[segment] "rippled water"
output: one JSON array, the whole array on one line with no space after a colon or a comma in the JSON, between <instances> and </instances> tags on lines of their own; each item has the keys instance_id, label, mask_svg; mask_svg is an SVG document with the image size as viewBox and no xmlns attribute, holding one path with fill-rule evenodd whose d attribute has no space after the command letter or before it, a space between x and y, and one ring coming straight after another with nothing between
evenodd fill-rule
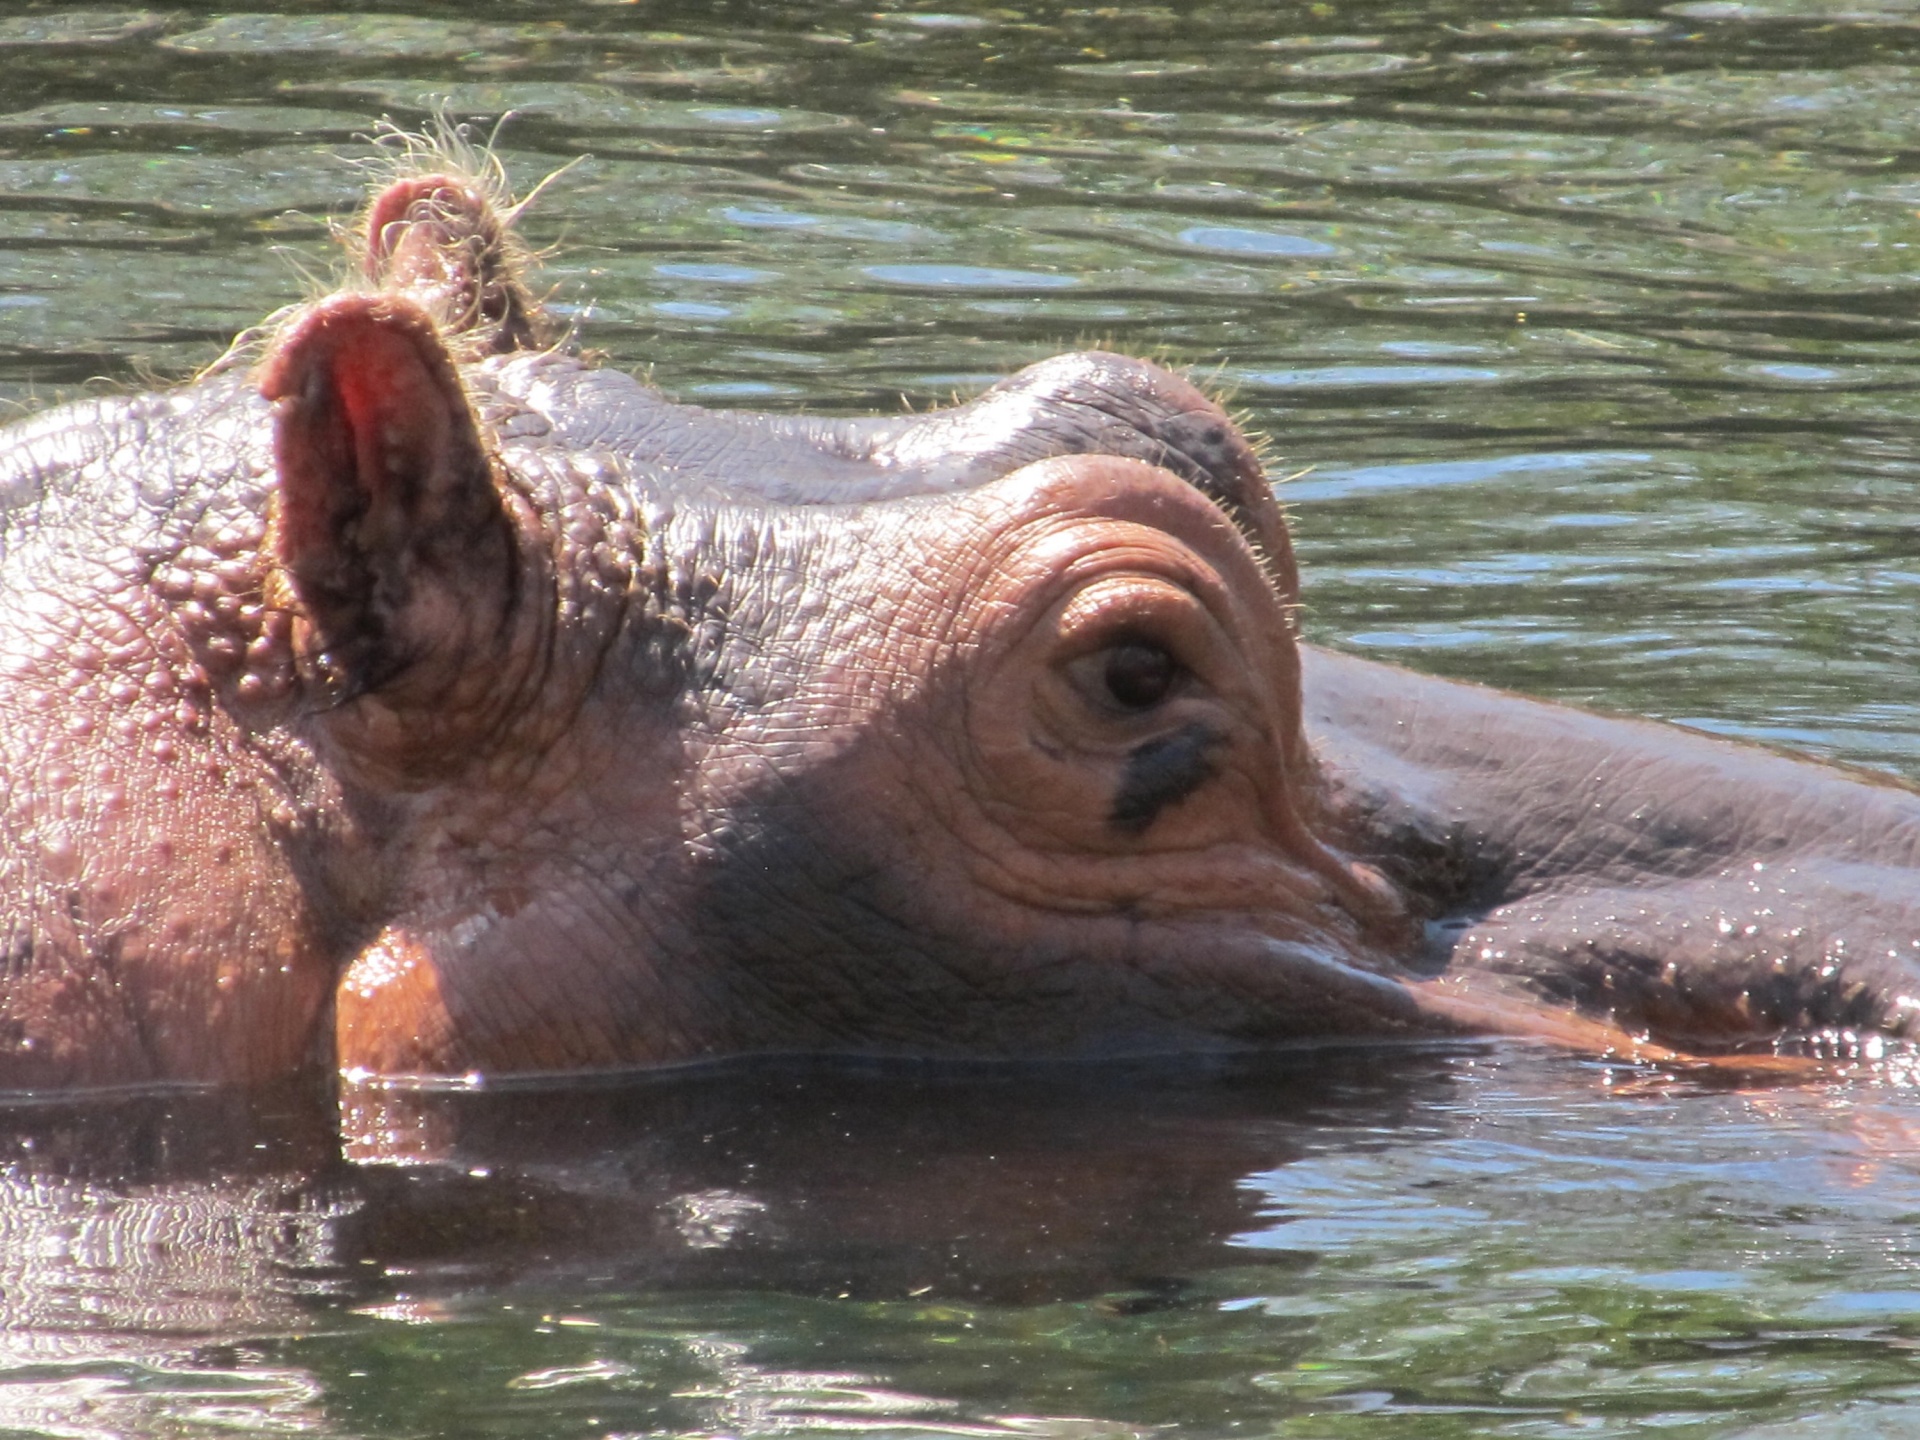
<instances>
[{"instance_id":1,"label":"rippled water","mask_svg":"<svg viewBox=\"0 0 1920 1440\"><path fill-rule=\"evenodd\" d=\"M575 4L116 11L15 1L0 11L0 397L24 403L191 372L239 329L332 274L328 219L352 209L376 120L418 124L435 102L489 126L521 186L583 155L527 214L555 303L590 345L691 400L844 410L936 404L1053 350L1094 340L1192 365L1268 435L1300 537L1314 637L1425 668L1775 741L1920 777L1914 402L1920 243L1920 5L1911 0L1114 5ZM761 1077L568 1096L396 1098L358 1114L391 1166L329 1161L325 1129L197 1101L17 1113L0 1196L0 1434L1014 1434L1895 1434L1912 1430L1920 1323L1913 1102L1868 1088L1716 1093L1504 1047L1464 1053L1313 1061L1302 1074L1053 1076L1029 1083Z\"/></svg>"}]
</instances>

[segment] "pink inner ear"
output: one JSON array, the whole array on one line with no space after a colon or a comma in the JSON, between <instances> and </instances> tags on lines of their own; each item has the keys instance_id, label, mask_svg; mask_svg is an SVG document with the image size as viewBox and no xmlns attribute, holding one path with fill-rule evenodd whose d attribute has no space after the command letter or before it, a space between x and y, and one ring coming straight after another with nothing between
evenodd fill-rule
<instances>
[{"instance_id":1,"label":"pink inner ear","mask_svg":"<svg viewBox=\"0 0 1920 1440\"><path fill-rule=\"evenodd\" d=\"M276 403L275 455L280 484L279 552L298 580L330 578L350 558L346 548L393 541L420 502L437 458L462 459L444 454L452 440L456 379L443 356L431 321L411 305L388 298L357 296L326 303L299 321L277 346L260 377L261 392ZM344 532L357 520L367 532L356 541Z\"/></svg>"},{"instance_id":2,"label":"pink inner ear","mask_svg":"<svg viewBox=\"0 0 1920 1440\"><path fill-rule=\"evenodd\" d=\"M354 449L359 487L377 507L398 487L398 502L409 505L417 498L423 465L429 463L436 447L445 442L447 405L413 338L379 325L352 335L330 356L330 380L339 396Z\"/></svg>"}]
</instances>

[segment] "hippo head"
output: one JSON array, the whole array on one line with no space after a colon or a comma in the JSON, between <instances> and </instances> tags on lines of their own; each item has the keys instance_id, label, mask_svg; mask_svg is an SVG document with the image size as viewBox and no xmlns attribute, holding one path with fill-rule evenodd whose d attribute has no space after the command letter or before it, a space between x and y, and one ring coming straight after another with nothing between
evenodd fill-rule
<instances>
[{"instance_id":1,"label":"hippo head","mask_svg":"<svg viewBox=\"0 0 1920 1440\"><path fill-rule=\"evenodd\" d=\"M1305 1040L1507 1032L1643 1059L1910 1034L1920 910L1911 903L1914 793L1653 726L1591 716L1300 648L1292 625L1298 586L1285 526L1255 453L1219 407L1184 380L1146 362L1093 352L1043 362L951 409L878 420L824 420L685 407L560 345L520 276L507 206L470 172L398 177L367 209L362 285L290 312L251 377L230 364L177 391L62 407L0 438L0 1088L266 1079L338 1064L380 1074L577 1072L783 1051L1002 1057L1189 1051Z\"/></svg>"},{"instance_id":2,"label":"hippo head","mask_svg":"<svg viewBox=\"0 0 1920 1440\"><path fill-rule=\"evenodd\" d=\"M1302 732L1293 560L1283 520L1252 450L1216 404L1164 369L1097 352L1048 361L954 410L884 422L810 422L676 407L624 377L548 351L457 358L461 340L403 293L323 301L281 335L261 374L276 411L275 581L293 618L290 706L358 822L348 884L370 935L339 990L341 1063L377 1072L541 1071L782 1050L1009 1055L1207 1047L1418 1024L1395 986L1364 967L1405 935L1406 919L1384 881L1337 849Z\"/></svg>"}]
</instances>

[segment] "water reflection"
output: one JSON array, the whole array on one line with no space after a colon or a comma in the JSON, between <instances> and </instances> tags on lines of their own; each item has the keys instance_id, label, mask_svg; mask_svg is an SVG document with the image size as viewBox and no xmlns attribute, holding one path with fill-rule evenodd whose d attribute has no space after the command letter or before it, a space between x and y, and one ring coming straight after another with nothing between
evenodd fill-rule
<instances>
[{"instance_id":1,"label":"water reflection","mask_svg":"<svg viewBox=\"0 0 1920 1440\"><path fill-rule=\"evenodd\" d=\"M298 1296L326 1292L341 1272L333 1248L334 1225L351 1205L318 1183L336 1144L319 1096L293 1092L263 1096L133 1096L89 1103L13 1105L6 1110L7 1153L0 1165L0 1337L48 1355L93 1332L198 1335L230 1328L269 1329L288 1327L299 1313Z\"/></svg>"},{"instance_id":2,"label":"water reflection","mask_svg":"<svg viewBox=\"0 0 1920 1440\"><path fill-rule=\"evenodd\" d=\"M315 1376L285 1362L312 1349L314 1330L377 1346L386 1325L504 1323L513 1356L542 1334L584 1343L635 1332L617 1317L636 1302L649 1313L744 1291L907 1308L925 1323L972 1329L977 1308L1095 1303L1124 1314L1181 1304L1182 1291L1232 1258L1233 1239L1261 1220L1262 1198L1246 1181L1334 1147L1418 1142L1421 1115L1450 1090L1449 1056L1332 1054L1210 1072L1183 1065L954 1074L765 1064L725 1074L556 1089L437 1091L350 1088L336 1113L322 1094L144 1096L100 1103L16 1106L5 1115L15 1154L0 1172L0 1420L34 1431L113 1433L164 1423L194 1434L240 1418L249 1427L330 1429L328 1395L357 1377ZM904 1391L874 1373L770 1365L750 1338L712 1317L647 1322L666 1357L597 1356L515 1371L504 1387L525 1399L566 1388L658 1390L664 1365L676 1407L732 1431L883 1422L943 1433L1120 1433L1128 1426L1077 1416L998 1415L967 1397Z\"/></svg>"},{"instance_id":3,"label":"water reflection","mask_svg":"<svg viewBox=\"0 0 1920 1440\"><path fill-rule=\"evenodd\" d=\"M968 1079L883 1070L867 1076L763 1066L711 1079L587 1089L437 1093L363 1087L343 1098L344 1149L368 1203L351 1221L356 1252L405 1269L409 1294L432 1293L442 1265L459 1285L487 1266L488 1285L550 1286L561 1269L620 1286L764 1287L829 1296L972 1298L1047 1302L1098 1295L1203 1267L1252 1219L1242 1177L1293 1160L1307 1134L1327 1144L1321 1115L1375 1129L1396 1127L1447 1074L1444 1060L1402 1058L1375 1082L1369 1061L1338 1057L1211 1078L1183 1066L1162 1069L1060 1068Z\"/></svg>"},{"instance_id":4,"label":"water reflection","mask_svg":"<svg viewBox=\"0 0 1920 1440\"><path fill-rule=\"evenodd\" d=\"M212 1433L222 1427L389 1433L551 1432L554 1424L680 1434L886 1429L943 1434L1130 1434L1213 1403L1276 1424L1291 1415L1418 1413L1434 1403L1508 1424L1618 1391L1687 1409L1769 1403L1788 1373L1841 1392L1882 1385L1905 1366L1920 1251L1902 1219L1920 1203L1912 1119L1870 1090L1726 1090L1504 1046L1421 1052L1326 1052L1207 1070L1179 1065L956 1072L787 1065L545 1090L350 1090L343 1099L344 1155L329 1141L327 1096L177 1097L9 1110L18 1156L0 1175L0 1253L7 1257L0 1419L34 1433ZM1424 1376L1420 1400L1382 1382L1404 1372Z\"/></svg>"},{"instance_id":5,"label":"water reflection","mask_svg":"<svg viewBox=\"0 0 1920 1440\"><path fill-rule=\"evenodd\" d=\"M257 1096L128 1097L85 1105L47 1104L6 1109L7 1154L0 1161L0 1428L25 1434L114 1437L152 1433L209 1434L238 1425L262 1433L326 1431L321 1383L301 1367L272 1363L257 1346L263 1339L297 1333L310 1321L314 1301L342 1293L350 1273L337 1252L336 1228L358 1202L326 1180L333 1143L324 1110L310 1093Z\"/></svg>"}]
</instances>

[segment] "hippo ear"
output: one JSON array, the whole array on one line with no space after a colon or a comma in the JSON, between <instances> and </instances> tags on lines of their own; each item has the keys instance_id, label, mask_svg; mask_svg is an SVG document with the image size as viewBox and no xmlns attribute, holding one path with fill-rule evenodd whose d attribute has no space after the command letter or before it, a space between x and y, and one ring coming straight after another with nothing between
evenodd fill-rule
<instances>
[{"instance_id":1,"label":"hippo ear","mask_svg":"<svg viewBox=\"0 0 1920 1440\"><path fill-rule=\"evenodd\" d=\"M260 374L260 391L274 403L274 441L278 486L273 541L275 556L313 633L303 648L320 659L338 699L385 686L429 656L466 649L475 625L498 616L513 579L513 534L459 376L428 316L408 302L389 296L349 295L326 301L305 313L278 342Z\"/></svg>"}]
</instances>

